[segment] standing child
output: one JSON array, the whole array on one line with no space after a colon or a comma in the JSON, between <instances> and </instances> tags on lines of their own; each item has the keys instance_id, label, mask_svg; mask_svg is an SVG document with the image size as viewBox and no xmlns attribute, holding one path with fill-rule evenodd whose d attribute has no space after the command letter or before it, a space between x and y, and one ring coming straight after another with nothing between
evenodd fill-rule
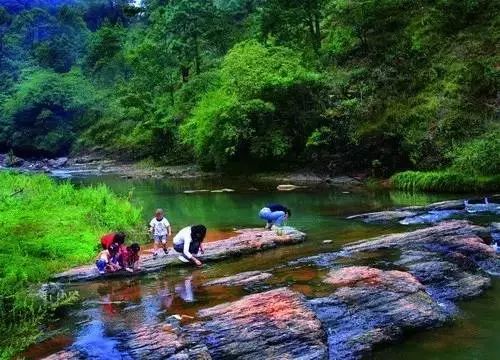
<instances>
[{"instance_id":1,"label":"standing child","mask_svg":"<svg viewBox=\"0 0 500 360\"><path fill-rule=\"evenodd\" d=\"M158 249L161 243L161 245L165 255L168 253L167 246L167 240L171 233L171 227L169 221L164 217L164 213L163 209L157 209L155 213L155 217L151 220L150 225L149 231L153 238L154 242L154 253L153 255L155 259L158 254Z\"/></svg>"}]
</instances>

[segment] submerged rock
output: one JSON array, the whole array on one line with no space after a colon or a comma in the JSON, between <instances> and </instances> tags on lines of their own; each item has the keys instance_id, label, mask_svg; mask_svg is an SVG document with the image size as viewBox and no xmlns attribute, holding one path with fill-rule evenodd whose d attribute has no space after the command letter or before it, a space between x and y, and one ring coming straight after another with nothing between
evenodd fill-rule
<instances>
[{"instance_id":1,"label":"submerged rock","mask_svg":"<svg viewBox=\"0 0 500 360\"><path fill-rule=\"evenodd\" d=\"M434 224L460 214L462 214L465 212L462 210L432 210L427 213L420 215L416 215L409 217L403 219L398 222L403 225L420 224Z\"/></svg>"},{"instance_id":2,"label":"submerged rock","mask_svg":"<svg viewBox=\"0 0 500 360\"><path fill-rule=\"evenodd\" d=\"M418 213L406 210L396 210L392 211L388 211L374 212L355 215L347 217L348 220L355 219L360 219L368 223L370 223L396 221L407 218L412 217L417 215Z\"/></svg>"},{"instance_id":3,"label":"submerged rock","mask_svg":"<svg viewBox=\"0 0 500 360\"><path fill-rule=\"evenodd\" d=\"M66 296L66 293L62 285L62 284L51 282L47 283L45 283L41 285L37 293L38 296L45 301L52 302L60 299Z\"/></svg>"},{"instance_id":4,"label":"submerged rock","mask_svg":"<svg viewBox=\"0 0 500 360\"><path fill-rule=\"evenodd\" d=\"M207 286L212 286L216 285L221 286L241 286L248 285L263 281L273 276L271 274L266 272L254 271L248 271L250 272L245 272L234 275L213 280L204 284Z\"/></svg>"},{"instance_id":5,"label":"submerged rock","mask_svg":"<svg viewBox=\"0 0 500 360\"><path fill-rule=\"evenodd\" d=\"M227 239L207 243L204 245L205 253L197 257L203 261L217 261L233 257L237 257L262 251L286 245L296 244L304 241L306 237L305 234L291 227L282 227L279 232L260 229L245 229L237 231L237 235ZM60 282L77 281L87 281L102 278L127 277L135 276L158 271L168 266L189 266L182 262L178 258L178 253L171 248L168 255L155 258L151 255L145 255L141 256L141 271L133 273L122 271L100 275L94 265L89 265L71 269L62 273L56 274L53 278Z\"/></svg>"},{"instance_id":6,"label":"submerged rock","mask_svg":"<svg viewBox=\"0 0 500 360\"><path fill-rule=\"evenodd\" d=\"M303 188L307 188L307 186L301 186L289 184L282 184L277 186L277 190L282 191L290 191Z\"/></svg>"}]
</instances>

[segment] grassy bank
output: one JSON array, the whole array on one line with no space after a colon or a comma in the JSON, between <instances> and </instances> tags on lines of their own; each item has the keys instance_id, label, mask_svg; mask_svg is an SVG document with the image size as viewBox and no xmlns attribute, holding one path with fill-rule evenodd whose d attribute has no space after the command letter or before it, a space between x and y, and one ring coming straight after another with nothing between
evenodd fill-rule
<instances>
[{"instance_id":1,"label":"grassy bank","mask_svg":"<svg viewBox=\"0 0 500 360\"><path fill-rule=\"evenodd\" d=\"M478 192L488 192L500 190L500 175L488 176L470 175L449 170L443 170L441 171L431 171L427 172L411 171L407 171L396 174L391 179L394 187L401 190L410 191L443 192L453 193Z\"/></svg>"},{"instance_id":2,"label":"grassy bank","mask_svg":"<svg viewBox=\"0 0 500 360\"><path fill-rule=\"evenodd\" d=\"M0 172L0 264L0 334L0 358L9 358L35 340L39 333L41 324L56 308L58 304L52 304L50 308L31 296L26 288L33 284L47 280L51 274L72 266L93 261L96 254L96 246L100 234L110 230L130 230L141 222L140 210L133 208L129 202L118 198L105 187L97 187L77 189L69 183L59 184L45 176L38 175L34 176Z\"/></svg>"}]
</instances>

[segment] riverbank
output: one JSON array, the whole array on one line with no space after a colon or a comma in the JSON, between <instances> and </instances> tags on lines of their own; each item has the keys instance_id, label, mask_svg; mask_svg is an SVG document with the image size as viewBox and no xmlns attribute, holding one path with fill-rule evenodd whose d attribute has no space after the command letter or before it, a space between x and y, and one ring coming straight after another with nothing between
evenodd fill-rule
<instances>
[{"instance_id":1,"label":"riverbank","mask_svg":"<svg viewBox=\"0 0 500 360\"><path fill-rule=\"evenodd\" d=\"M0 273L0 332L3 334L0 341L0 358L9 358L37 339L40 331L40 326L58 307L58 303L65 303L64 299L53 299L47 304L32 294L29 289L32 285L45 281L54 273L75 265L92 262L95 258L99 236L111 230L132 230L142 221L141 213L127 201L119 198L113 194L104 186L77 189L69 183L58 184L44 175L26 175L0 172L0 210L1 216L0 237L1 259L2 267Z\"/></svg>"},{"instance_id":2,"label":"riverbank","mask_svg":"<svg viewBox=\"0 0 500 360\"><path fill-rule=\"evenodd\" d=\"M208 179L230 177L245 177L249 181L257 183L273 183L287 185L316 187L321 186L330 186L344 188L357 188L363 185L366 176L362 174L353 175L333 176L326 173L310 170L272 172L258 173L246 175L238 174L226 174L218 172L208 172L203 170L196 164L174 165L158 165L151 161L129 162L108 158L96 154L50 159L24 159L8 154L0 154L0 169L8 169L26 172L44 173L59 178L113 175L128 179L163 179L167 178L182 179Z\"/></svg>"}]
</instances>

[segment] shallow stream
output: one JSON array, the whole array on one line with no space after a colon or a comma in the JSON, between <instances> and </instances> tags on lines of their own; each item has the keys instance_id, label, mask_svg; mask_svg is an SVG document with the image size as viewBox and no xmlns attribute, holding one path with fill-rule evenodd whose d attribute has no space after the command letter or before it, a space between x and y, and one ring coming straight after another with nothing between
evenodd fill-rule
<instances>
[{"instance_id":1,"label":"shallow stream","mask_svg":"<svg viewBox=\"0 0 500 360\"><path fill-rule=\"evenodd\" d=\"M292 260L309 255L336 250L345 243L384 234L410 230L416 227L395 224L385 225L370 225L359 221L345 220L346 215L392 208L397 206L420 205L442 200L458 198L456 195L429 195L361 189L350 191L328 188L306 188L284 193L275 190L277 184L249 183L241 179L191 180L133 180L110 176L71 180L81 186L104 183L121 195L129 197L136 204L142 207L145 227L157 207L164 208L175 232L188 224L203 223L209 228L211 238L229 237L234 229L264 225L257 217L258 210L267 202L279 202L291 207L293 215L287 224L307 233L308 239L303 244L285 247L250 256L207 265L201 269L185 268L171 268L160 273L127 280L106 280L72 285L71 289L79 290L83 302L79 306L48 326L45 340L31 347L24 355L29 359L41 358L71 346L86 353L92 359L128 359L127 350L120 347L120 339L131 329L142 325L160 322L172 315L183 315L186 322L196 319L197 310L237 299L252 291L287 285L309 297L322 296L325 290L321 282L322 271L309 267L298 267L287 264ZM463 311L459 319L449 326L411 336L400 344L390 345L376 351L374 357L378 359L492 359L500 356L498 344L500 329L500 281L495 280L492 288L481 297L462 304ZM250 270L270 270L274 276L258 288L251 289L202 286L208 280ZM186 190L215 190L229 187L235 192L184 194ZM133 234L132 238L145 238L146 233ZM492 220L477 217L474 221L483 222ZM371 259L360 259L361 262L370 263Z\"/></svg>"}]
</instances>

